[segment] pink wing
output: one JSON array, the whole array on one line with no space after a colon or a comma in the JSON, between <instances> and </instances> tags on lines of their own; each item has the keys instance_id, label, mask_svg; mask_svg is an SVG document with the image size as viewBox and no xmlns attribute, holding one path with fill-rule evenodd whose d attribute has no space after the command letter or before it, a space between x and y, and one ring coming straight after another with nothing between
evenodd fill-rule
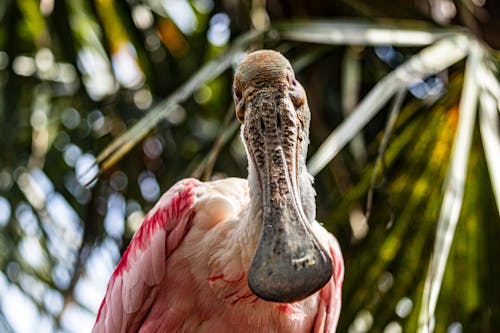
<instances>
[{"instance_id":1,"label":"pink wing","mask_svg":"<svg viewBox=\"0 0 500 333\"><path fill-rule=\"evenodd\" d=\"M315 320L314 333L335 333L340 313L342 300L342 287L344 275L344 264L341 250L339 245L334 236L330 235L328 243L333 262L333 276L327 284L320 292L320 301L317 315Z\"/></svg>"},{"instance_id":2,"label":"pink wing","mask_svg":"<svg viewBox=\"0 0 500 333\"><path fill-rule=\"evenodd\" d=\"M161 282L165 273L166 260L178 246L189 229L193 214L196 197L196 188L200 185L196 179L185 179L177 183L164 194L156 205L146 216L141 226L136 233L117 266L110 280L92 332L97 333L108 333L137 331L145 317L154 299L155 286Z\"/></svg>"}]
</instances>

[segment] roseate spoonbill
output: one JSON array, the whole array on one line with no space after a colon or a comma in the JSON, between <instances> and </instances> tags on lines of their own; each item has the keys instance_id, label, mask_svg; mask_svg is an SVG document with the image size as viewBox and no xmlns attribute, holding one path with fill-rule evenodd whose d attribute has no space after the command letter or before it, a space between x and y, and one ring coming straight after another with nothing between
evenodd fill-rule
<instances>
[{"instance_id":1,"label":"roseate spoonbill","mask_svg":"<svg viewBox=\"0 0 500 333\"><path fill-rule=\"evenodd\" d=\"M331 332L335 332L341 305L341 288L343 280L343 259L337 240L315 221L315 192L312 186L313 177L306 170L305 162L307 150L310 114L304 90L294 77L294 73L287 59L278 52L263 50L251 53L240 63L235 74L233 91L237 118L242 122L242 136L248 156L248 180L232 178L202 183L194 179L181 180L163 195L154 208L149 212L117 266L109 282L106 294L99 310L93 332Z\"/></svg>"}]
</instances>

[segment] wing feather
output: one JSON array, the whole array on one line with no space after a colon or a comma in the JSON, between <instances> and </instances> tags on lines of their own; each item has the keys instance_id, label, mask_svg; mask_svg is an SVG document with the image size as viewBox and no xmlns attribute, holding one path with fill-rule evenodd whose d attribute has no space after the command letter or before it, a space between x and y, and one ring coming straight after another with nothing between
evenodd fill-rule
<instances>
[{"instance_id":1,"label":"wing feather","mask_svg":"<svg viewBox=\"0 0 500 333\"><path fill-rule=\"evenodd\" d=\"M143 253L141 253L141 257L138 261L138 269L140 269L141 273L142 276L143 274L143 280L147 285L148 286L153 286L155 285L155 281L152 273L153 271L153 261L151 247L150 245L149 247L145 248Z\"/></svg>"},{"instance_id":2,"label":"wing feather","mask_svg":"<svg viewBox=\"0 0 500 333\"><path fill-rule=\"evenodd\" d=\"M136 233L117 266L110 280L93 329L94 333L104 333L127 332L132 328L138 328L146 315L155 295L153 288L161 282L165 273L165 267L167 258L178 246L189 229L193 214L196 200L196 188L200 185L196 179L186 179L179 182L166 192L155 206L146 216L141 226Z\"/></svg>"},{"instance_id":3,"label":"wing feather","mask_svg":"<svg viewBox=\"0 0 500 333\"><path fill-rule=\"evenodd\" d=\"M138 284L139 280L140 271L138 270L130 270L129 269L128 274L125 274L121 275L121 279L122 278L124 284L129 286L134 287ZM126 297L123 298L127 299Z\"/></svg>"},{"instance_id":4,"label":"wing feather","mask_svg":"<svg viewBox=\"0 0 500 333\"><path fill-rule=\"evenodd\" d=\"M123 279L123 285L120 290L121 294L121 298L116 294L116 298L112 297L113 302L113 306L118 308L122 307L125 313L132 314L138 311L143 303L144 295L144 291L145 287L146 287L142 281L132 285L126 284ZM116 278L122 280L120 275Z\"/></svg>"},{"instance_id":5,"label":"wing feather","mask_svg":"<svg viewBox=\"0 0 500 333\"><path fill-rule=\"evenodd\" d=\"M155 284L159 284L164 275L165 270L165 266L164 262L166 257L165 255L166 249L165 243L166 241L167 233L165 229L159 229L155 236L155 240L151 246L151 255L153 272L152 276Z\"/></svg>"},{"instance_id":6,"label":"wing feather","mask_svg":"<svg viewBox=\"0 0 500 333\"><path fill-rule=\"evenodd\" d=\"M113 285L113 289L111 290L112 294L111 298L112 302L112 306L121 306L122 300L122 279L119 275L115 280ZM112 311L114 312L110 312L110 325L111 327L115 327L119 329L121 328L123 320L123 312L121 311Z\"/></svg>"}]
</instances>

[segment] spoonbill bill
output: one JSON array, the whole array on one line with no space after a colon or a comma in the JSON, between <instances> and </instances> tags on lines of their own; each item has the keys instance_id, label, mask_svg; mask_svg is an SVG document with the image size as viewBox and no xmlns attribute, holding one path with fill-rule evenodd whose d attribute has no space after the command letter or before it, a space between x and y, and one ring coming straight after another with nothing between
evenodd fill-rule
<instances>
[{"instance_id":1,"label":"spoonbill bill","mask_svg":"<svg viewBox=\"0 0 500 333\"><path fill-rule=\"evenodd\" d=\"M315 220L315 191L312 186L313 178L306 169L310 114L304 89L296 79L289 61L277 51L263 50L248 54L239 65L234 76L233 92L236 114L241 123L241 135L248 156L248 179L230 178L206 182L190 179L181 180L166 192L145 218L112 274L93 329L94 333L137 332L289 332L335 332L341 307L341 292L344 270L342 254L336 239Z\"/></svg>"}]
</instances>

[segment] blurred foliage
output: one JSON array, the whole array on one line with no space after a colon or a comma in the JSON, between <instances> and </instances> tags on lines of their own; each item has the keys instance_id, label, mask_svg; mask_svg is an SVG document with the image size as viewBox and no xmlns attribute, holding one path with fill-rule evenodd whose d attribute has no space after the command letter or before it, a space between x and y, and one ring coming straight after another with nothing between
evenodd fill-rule
<instances>
[{"instance_id":1,"label":"blurred foliage","mask_svg":"<svg viewBox=\"0 0 500 333\"><path fill-rule=\"evenodd\" d=\"M225 52L236 38L253 29L266 30L272 23L291 19L338 18L348 17L378 23L410 24L421 28L462 25L493 48L500 47L499 23L493 16L500 11L500 4L486 0L447 0L386 2L365 0L330 2L203 0L5 0L0 3L0 271L0 331L15 332L88 331L101 300L110 273L145 214L166 189L181 178L193 175L208 178L231 176L246 177L246 159L233 116L231 89L233 71L228 70L197 89L177 106L120 161L109 166L99 180L85 188L85 171L95 171L96 156L118 137L192 78L203 65ZM424 281L433 244L451 148L456 128L464 65L460 63L408 90L380 170L375 167L390 105L365 127L356 147L345 148L316 178L318 197L318 219L338 236L346 261L346 276L339 332L415 332ZM436 332L495 332L500 326L500 286L495 282L500 276L500 224L477 127L469 162L464 201L436 312ZM314 43L283 42L271 33L251 37L250 49L272 48L283 52L300 71L297 76L306 89L312 113L310 153L314 151L346 115L345 96L351 96L355 103L384 75L419 50L413 47L323 46ZM358 65L360 80L344 94L344 64L349 59ZM363 222L369 190L374 191L370 220Z\"/></svg>"}]
</instances>

